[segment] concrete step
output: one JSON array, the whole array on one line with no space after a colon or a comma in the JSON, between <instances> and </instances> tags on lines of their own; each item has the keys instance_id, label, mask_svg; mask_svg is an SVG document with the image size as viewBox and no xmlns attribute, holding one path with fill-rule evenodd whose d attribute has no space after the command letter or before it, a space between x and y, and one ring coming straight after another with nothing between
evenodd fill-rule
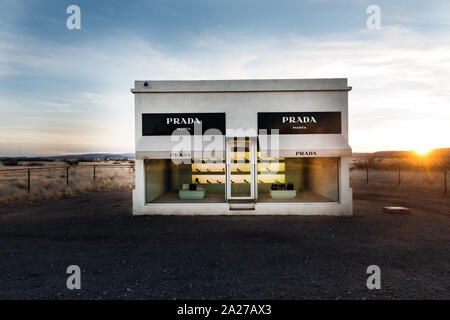
<instances>
[{"instance_id":1,"label":"concrete step","mask_svg":"<svg viewBox=\"0 0 450 320\"><path fill-rule=\"evenodd\" d=\"M238 200L237 200L228 201L228 202L230 210L255 210L255 203L252 199L251 201L245 200L240 201Z\"/></svg>"}]
</instances>

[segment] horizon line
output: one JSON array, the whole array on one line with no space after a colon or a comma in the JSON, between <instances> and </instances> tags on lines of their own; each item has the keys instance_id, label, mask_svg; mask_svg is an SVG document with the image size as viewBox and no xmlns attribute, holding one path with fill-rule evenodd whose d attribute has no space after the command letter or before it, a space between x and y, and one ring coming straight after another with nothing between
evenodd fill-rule
<instances>
[{"instance_id":1,"label":"horizon line","mask_svg":"<svg viewBox=\"0 0 450 320\"><path fill-rule=\"evenodd\" d=\"M0 159L9 158L51 158L60 157L75 156L79 156L96 155L103 156L112 155L110 156L118 155L133 154L135 157L135 152L88 152L82 153L68 153L58 154L48 155L50 154L44 155L12 155L0 156ZM410 150L388 150L366 151L352 151L352 155L357 154L372 154L380 152L413 152L417 153L418 152L412 149ZM436 148L432 148L425 153L429 153L434 150L450 149L450 147L440 147Z\"/></svg>"}]
</instances>

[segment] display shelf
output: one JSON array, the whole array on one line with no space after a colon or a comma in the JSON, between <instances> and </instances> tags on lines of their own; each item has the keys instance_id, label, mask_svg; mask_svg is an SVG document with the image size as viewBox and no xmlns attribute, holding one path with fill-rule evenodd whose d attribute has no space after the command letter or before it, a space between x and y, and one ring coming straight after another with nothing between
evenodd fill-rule
<instances>
[{"instance_id":1,"label":"display shelf","mask_svg":"<svg viewBox=\"0 0 450 320\"><path fill-rule=\"evenodd\" d=\"M274 174L283 173L286 171L282 170L278 170L280 171L258 171L258 174Z\"/></svg>"},{"instance_id":2,"label":"display shelf","mask_svg":"<svg viewBox=\"0 0 450 320\"><path fill-rule=\"evenodd\" d=\"M272 160L272 159L276 160L277 159L283 160L286 158L284 157L261 157L261 151L258 151L257 153L258 159L268 159Z\"/></svg>"},{"instance_id":3,"label":"display shelf","mask_svg":"<svg viewBox=\"0 0 450 320\"><path fill-rule=\"evenodd\" d=\"M204 172L200 171L202 172L192 172L193 175L220 175L220 174L224 175L225 173L224 171L218 172L210 172L206 171ZM231 171L231 174L234 175L249 175L252 173L249 171L240 171L242 172L236 171ZM258 174L278 174L281 172L258 172Z\"/></svg>"},{"instance_id":4,"label":"display shelf","mask_svg":"<svg viewBox=\"0 0 450 320\"><path fill-rule=\"evenodd\" d=\"M231 163L226 164L222 163L192 163L192 183L209 184L226 184L226 169L228 164L230 171L230 178L233 182L233 184L250 184L251 180L251 171L254 167L256 171L258 183L270 184L275 183L285 183L285 163L271 159L264 163L258 162L256 166L252 164L247 160L233 160L232 158Z\"/></svg>"},{"instance_id":5,"label":"display shelf","mask_svg":"<svg viewBox=\"0 0 450 320\"><path fill-rule=\"evenodd\" d=\"M268 175L258 175L257 180L258 183L265 183L269 184L276 183L285 183L285 175L283 174L272 174Z\"/></svg>"},{"instance_id":6,"label":"display shelf","mask_svg":"<svg viewBox=\"0 0 450 320\"><path fill-rule=\"evenodd\" d=\"M274 162L269 162L267 163L259 163L257 164L257 168L259 172L266 172L264 171L271 172L284 172L285 170L285 163L283 162L278 162L272 163Z\"/></svg>"},{"instance_id":7,"label":"display shelf","mask_svg":"<svg viewBox=\"0 0 450 320\"><path fill-rule=\"evenodd\" d=\"M192 163L192 167L193 169L200 168L221 168L225 167L225 163Z\"/></svg>"},{"instance_id":8,"label":"display shelf","mask_svg":"<svg viewBox=\"0 0 450 320\"><path fill-rule=\"evenodd\" d=\"M192 171L192 174L199 175L204 175L202 174L209 175L222 175L220 174L224 175L225 173L225 171Z\"/></svg>"},{"instance_id":9,"label":"display shelf","mask_svg":"<svg viewBox=\"0 0 450 320\"><path fill-rule=\"evenodd\" d=\"M201 165L215 165L213 164L223 165L225 164L225 160L216 161L210 160L212 161L196 162L192 162L192 164Z\"/></svg>"},{"instance_id":10,"label":"display shelf","mask_svg":"<svg viewBox=\"0 0 450 320\"><path fill-rule=\"evenodd\" d=\"M222 175L213 175L215 174L205 175L207 174L201 175L193 174L191 179L192 183L209 184L225 184L225 175L221 174ZM198 178L198 182L197 180Z\"/></svg>"},{"instance_id":11,"label":"display shelf","mask_svg":"<svg viewBox=\"0 0 450 320\"><path fill-rule=\"evenodd\" d=\"M233 176L235 177L231 177L230 180L231 184L250 184L251 180L251 176Z\"/></svg>"},{"instance_id":12,"label":"display shelf","mask_svg":"<svg viewBox=\"0 0 450 320\"><path fill-rule=\"evenodd\" d=\"M225 158L210 158L206 159L190 158L192 159L192 163L204 163L225 161Z\"/></svg>"},{"instance_id":13,"label":"display shelf","mask_svg":"<svg viewBox=\"0 0 450 320\"><path fill-rule=\"evenodd\" d=\"M285 159L283 158L258 158L257 161L259 163L285 163Z\"/></svg>"},{"instance_id":14,"label":"display shelf","mask_svg":"<svg viewBox=\"0 0 450 320\"><path fill-rule=\"evenodd\" d=\"M192 174L223 174L225 173L225 169L226 167L224 163L208 163L210 164L204 163L193 163L192 166Z\"/></svg>"},{"instance_id":15,"label":"display shelf","mask_svg":"<svg viewBox=\"0 0 450 320\"><path fill-rule=\"evenodd\" d=\"M192 174L198 175L207 174L214 174L216 175L225 174L225 171L192 171ZM284 174L284 171L257 171L257 173L262 175L273 174ZM231 171L231 174L251 174L251 172L249 171Z\"/></svg>"}]
</instances>

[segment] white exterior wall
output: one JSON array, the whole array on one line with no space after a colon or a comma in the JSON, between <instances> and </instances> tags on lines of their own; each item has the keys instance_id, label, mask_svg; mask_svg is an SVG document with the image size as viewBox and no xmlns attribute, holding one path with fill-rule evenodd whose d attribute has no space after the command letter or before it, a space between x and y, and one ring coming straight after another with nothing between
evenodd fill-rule
<instances>
[{"instance_id":1,"label":"white exterior wall","mask_svg":"<svg viewBox=\"0 0 450 320\"><path fill-rule=\"evenodd\" d=\"M342 124L342 134L348 142L348 92L351 88L347 86L347 79L307 79L303 80L270 80L206 81L149 81L149 86L144 88L143 81L136 81L134 90L135 96L135 145L138 146L142 135L142 113L183 113L226 112L226 120L227 136L257 136L257 112L306 112L337 111L341 112ZM145 204L145 176L144 161L136 158L136 185L133 194L133 214L166 214L170 215L179 214L195 215L230 214L270 214L323 215L352 215L352 191L349 185L349 157L341 157L339 175L339 202L325 203L256 203L255 210L243 211L230 211L227 203L163 204Z\"/></svg>"},{"instance_id":2,"label":"white exterior wall","mask_svg":"<svg viewBox=\"0 0 450 320\"><path fill-rule=\"evenodd\" d=\"M257 136L257 112L301 112L324 111L341 111L343 119L347 119L347 92L329 91L327 92L236 92L212 93L139 93L135 94L136 118L135 132L137 146L142 135L142 113L172 113L195 112L199 113L206 112L226 112L226 122L227 130L244 129L253 136ZM348 124L343 120L342 133L348 140Z\"/></svg>"}]
</instances>

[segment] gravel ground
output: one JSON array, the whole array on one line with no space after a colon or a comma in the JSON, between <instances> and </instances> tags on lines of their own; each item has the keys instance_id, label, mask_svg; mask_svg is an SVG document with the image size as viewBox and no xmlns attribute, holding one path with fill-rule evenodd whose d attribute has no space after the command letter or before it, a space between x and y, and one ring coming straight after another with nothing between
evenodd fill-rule
<instances>
[{"instance_id":1,"label":"gravel ground","mask_svg":"<svg viewBox=\"0 0 450 320\"><path fill-rule=\"evenodd\" d=\"M363 185L354 187L354 217L250 216L210 217L151 216L131 217L131 190L92 193L39 203L7 205L0 205L0 299L266 299L450 299L450 198L437 195L412 194L399 190L374 190ZM80 265L82 272L82 290L66 290L66 267L72 264ZM368 290L366 286L366 267L373 264L381 266L382 290ZM411 215L392 215L383 213L380 208L389 205L403 205L412 208Z\"/></svg>"}]
</instances>

